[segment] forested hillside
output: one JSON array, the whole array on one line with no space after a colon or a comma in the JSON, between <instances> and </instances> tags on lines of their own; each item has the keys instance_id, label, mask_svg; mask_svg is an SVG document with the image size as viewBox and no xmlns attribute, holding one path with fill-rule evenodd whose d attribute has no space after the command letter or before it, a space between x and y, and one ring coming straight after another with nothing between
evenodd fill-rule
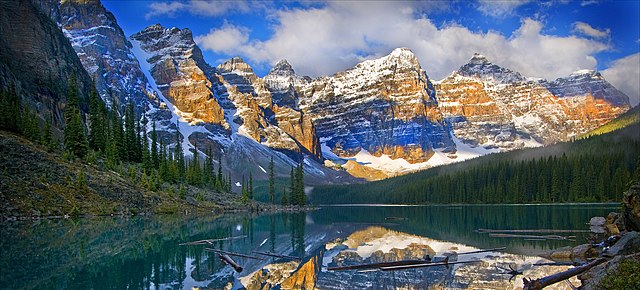
<instances>
[{"instance_id":1,"label":"forested hillside","mask_svg":"<svg viewBox=\"0 0 640 290\"><path fill-rule=\"evenodd\" d=\"M490 155L461 163L434 168L413 174L360 185L319 187L314 190L311 200L315 204L338 203L375 203L410 204L439 203L533 203L556 202L600 202L620 200L622 192L630 181L640 176L640 126L636 117L633 124L612 132L574 141L541 148L527 149Z\"/></svg>"}]
</instances>

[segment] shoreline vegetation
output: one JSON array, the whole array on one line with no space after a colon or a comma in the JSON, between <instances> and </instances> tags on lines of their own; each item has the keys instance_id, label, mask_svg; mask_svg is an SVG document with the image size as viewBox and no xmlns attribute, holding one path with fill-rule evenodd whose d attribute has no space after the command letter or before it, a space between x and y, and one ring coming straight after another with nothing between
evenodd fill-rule
<instances>
[{"instance_id":1,"label":"shoreline vegetation","mask_svg":"<svg viewBox=\"0 0 640 290\"><path fill-rule=\"evenodd\" d=\"M141 173L134 166L123 164L116 171L103 168L98 161L91 163L79 159L65 157L63 153L54 151L50 152L44 145L38 144L11 132L0 131L0 183L0 221L49 219L83 217L148 215L161 214L211 214L218 215L228 212L257 212L296 211L312 209L306 206L272 204L243 199L242 195L193 186L185 184L179 185L164 182L155 190L149 190L138 184L136 178Z\"/></svg>"}]
</instances>

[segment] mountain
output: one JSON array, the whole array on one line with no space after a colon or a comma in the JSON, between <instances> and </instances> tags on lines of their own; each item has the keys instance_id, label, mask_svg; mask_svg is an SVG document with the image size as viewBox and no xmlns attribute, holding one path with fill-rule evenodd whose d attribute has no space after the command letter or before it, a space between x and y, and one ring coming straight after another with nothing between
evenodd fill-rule
<instances>
[{"instance_id":1,"label":"mountain","mask_svg":"<svg viewBox=\"0 0 640 290\"><path fill-rule=\"evenodd\" d=\"M83 68L76 53L67 39L50 17L58 14L57 6L46 1L0 1L0 89L15 88L16 92L22 96L22 102L39 116L42 120L51 119L53 127L64 128L64 119L63 114L66 101L67 90L72 75L74 75L79 89L80 106L83 111L88 111L87 98L93 81Z\"/></svg>"},{"instance_id":2,"label":"mountain","mask_svg":"<svg viewBox=\"0 0 640 290\"><path fill-rule=\"evenodd\" d=\"M215 156L221 156L225 165L239 182L240 177L251 174L258 179L267 179L266 170L270 159L274 158L277 175L288 176L289 168L300 162L305 162L309 182L339 182L348 175L322 166L318 139L311 119L298 109L286 104L275 104L265 81L255 75L251 67L239 57L233 58L214 68L206 63L189 29L167 28L160 25L152 25L131 36L135 56L140 60L142 69L157 89L160 96L176 115L174 119L183 138L189 142L183 142L184 152L192 152L196 146L204 153L211 147Z\"/></svg>"},{"instance_id":3,"label":"mountain","mask_svg":"<svg viewBox=\"0 0 640 290\"><path fill-rule=\"evenodd\" d=\"M628 98L612 86L598 72L582 71L553 81L531 78L493 63L479 53L444 80L432 81L409 48L399 48L380 58L365 61L347 70L315 79L298 75L289 61L281 60L262 78L256 75L251 66L240 57L234 57L214 67L207 63L190 30L152 25L126 38L113 16L96 0L64 0L58 8L46 1L37 8L57 23L71 42L80 60L95 82L100 94L107 104L116 104L120 111L129 100L134 103L138 113L144 113L157 124L163 144L174 147L177 135L182 141L184 154L203 154L211 148L215 157L221 156L225 167L239 176L253 174L258 180L267 178L264 171L269 159L275 158L280 177L286 177L289 167L299 162L309 163L308 174L313 182L353 181L345 172L364 179L379 179L460 161L492 153L551 144L572 139L596 128L629 109Z\"/></svg>"},{"instance_id":4,"label":"mountain","mask_svg":"<svg viewBox=\"0 0 640 290\"><path fill-rule=\"evenodd\" d=\"M630 109L628 97L613 87L598 73L591 71L578 71L565 78L560 78L551 82L544 80L523 77L521 74L491 63L483 55L475 54L469 62L446 78L436 83L439 105L444 115L452 123L454 136L476 148L497 149L501 151L545 145L568 140L592 130Z\"/></svg>"}]
</instances>

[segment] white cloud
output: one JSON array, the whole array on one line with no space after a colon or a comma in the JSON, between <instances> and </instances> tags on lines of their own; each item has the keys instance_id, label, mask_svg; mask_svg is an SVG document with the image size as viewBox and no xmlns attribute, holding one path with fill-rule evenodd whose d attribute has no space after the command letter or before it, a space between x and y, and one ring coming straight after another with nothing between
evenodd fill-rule
<instances>
[{"instance_id":1,"label":"white cloud","mask_svg":"<svg viewBox=\"0 0 640 290\"><path fill-rule=\"evenodd\" d=\"M412 49L431 78L441 79L467 62L475 52L480 52L499 65L513 69L529 76L551 79L566 76L577 69L595 69L597 62L593 55L609 48L608 44L592 39L575 36L564 37L542 34L543 23L525 18L518 30L507 36L493 31L485 33L474 32L454 23L439 28L430 20L416 11L415 2L343 2L333 1L321 7L299 8L279 11L274 15L276 23L272 28L274 32L269 39L262 41L251 40L246 37L248 31L238 27L230 26L212 30L209 34L198 37L204 48L225 53L231 56L240 55L254 65L269 65L286 58L298 73L314 76L329 75L348 68L365 59L377 58L388 53L396 47L408 47ZM224 35L232 45L210 44L209 41L221 41Z\"/></svg>"},{"instance_id":2,"label":"white cloud","mask_svg":"<svg viewBox=\"0 0 640 290\"><path fill-rule=\"evenodd\" d=\"M587 6L595 4L597 4L600 2L597 0L585 0L580 3L580 6L584 7Z\"/></svg>"},{"instance_id":3,"label":"white cloud","mask_svg":"<svg viewBox=\"0 0 640 290\"><path fill-rule=\"evenodd\" d=\"M602 72L604 78L617 88L623 92L630 98L630 102L632 106L636 105L640 103L640 53L636 53L614 61L610 67Z\"/></svg>"},{"instance_id":4,"label":"white cloud","mask_svg":"<svg viewBox=\"0 0 640 290\"><path fill-rule=\"evenodd\" d=\"M498 17L503 17L507 16L512 15L517 8L532 1L530 0L479 0L478 5L478 10L482 13L489 16Z\"/></svg>"},{"instance_id":5,"label":"white cloud","mask_svg":"<svg viewBox=\"0 0 640 290\"><path fill-rule=\"evenodd\" d=\"M149 19L153 17L162 15L166 15L170 17L174 17L176 13L186 8L186 4L179 2L154 2L149 5L150 10L145 16L146 19Z\"/></svg>"},{"instance_id":6,"label":"white cloud","mask_svg":"<svg viewBox=\"0 0 640 290\"><path fill-rule=\"evenodd\" d=\"M249 30L244 27L236 26L225 23L220 29L211 29L208 34L195 37L196 43L203 49L211 50L217 53L232 54L237 53L238 48L247 44L249 39Z\"/></svg>"},{"instance_id":7,"label":"white cloud","mask_svg":"<svg viewBox=\"0 0 640 290\"><path fill-rule=\"evenodd\" d=\"M610 33L610 29L599 30L599 29L593 27L587 23L578 21L579 22L575 22L572 26L572 31L575 33L579 33L588 36L596 38L605 38L609 37Z\"/></svg>"},{"instance_id":8,"label":"white cloud","mask_svg":"<svg viewBox=\"0 0 640 290\"><path fill-rule=\"evenodd\" d=\"M251 11L251 6L263 6L262 3L255 2L256 5L250 4L243 0L231 1L201 0L191 0L189 1L157 2L152 2L149 6L150 11L145 14L145 18L148 19L158 16L165 15L169 17L175 17L176 14L186 12L193 15L210 16L220 16L232 11L244 13Z\"/></svg>"}]
</instances>

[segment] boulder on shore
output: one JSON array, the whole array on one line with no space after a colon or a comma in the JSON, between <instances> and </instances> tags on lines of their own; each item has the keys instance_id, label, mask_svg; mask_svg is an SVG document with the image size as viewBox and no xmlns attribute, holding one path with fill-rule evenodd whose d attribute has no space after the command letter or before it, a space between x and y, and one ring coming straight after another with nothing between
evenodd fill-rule
<instances>
[{"instance_id":1,"label":"boulder on shore","mask_svg":"<svg viewBox=\"0 0 640 290\"><path fill-rule=\"evenodd\" d=\"M640 231L640 180L636 184L632 185L630 189L624 193L623 199L624 219L625 227L627 231Z\"/></svg>"}]
</instances>

